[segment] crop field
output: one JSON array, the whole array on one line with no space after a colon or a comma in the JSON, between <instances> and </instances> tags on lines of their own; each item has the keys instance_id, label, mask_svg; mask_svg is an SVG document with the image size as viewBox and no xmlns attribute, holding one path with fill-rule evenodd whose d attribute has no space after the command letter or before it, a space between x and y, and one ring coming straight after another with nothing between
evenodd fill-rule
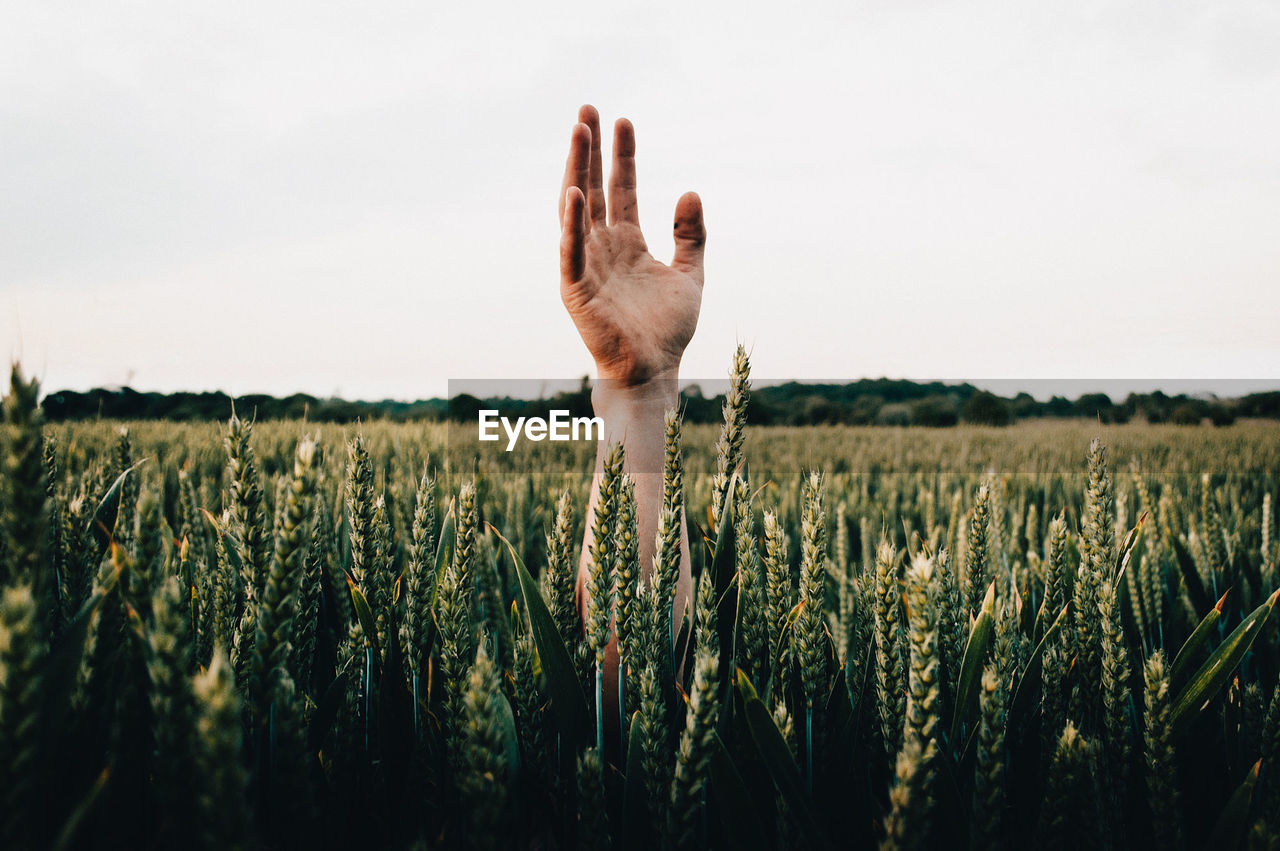
<instances>
[{"instance_id":1,"label":"crop field","mask_svg":"<svg viewBox=\"0 0 1280 851\"><path fill-rule=\"evenodd\" d=\"M42 426L36 386L14 372L4 409L0 518L0 846L5 848L620 848L1280 848L1280 619L1275 497L1280 493L1280 427L1243 420L1223 428L1045 421L1002 428L752 427L745 357L741 357L722 426L683 427L669 415L662 510L653 565L638 560L634 485L619 447L607 452L591 548L580 553L596 447L580 443L478 455L439 424L256 422L243 410L217 425L94 422ZM676 605L681 517L686 518L695 589L690 607ZM601 675L611 641L622 660L616 681ZM581 557L591 601L579 615L576 584Z\"/></svg>"}]
</instances>

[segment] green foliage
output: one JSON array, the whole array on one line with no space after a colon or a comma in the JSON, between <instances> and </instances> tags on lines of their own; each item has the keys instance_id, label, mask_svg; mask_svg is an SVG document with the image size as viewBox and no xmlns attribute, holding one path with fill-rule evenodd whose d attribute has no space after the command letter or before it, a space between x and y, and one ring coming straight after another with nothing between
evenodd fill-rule
<instances>
[{"instance_id":1,"label":"green foliage","mask_svg":"<svg viewBox=\"0 0 1280 851\"><path fill-rule=\"evenodd\" d=\"M1003 399L987 391L977 391L967 399L961 409L961 417L965 422L978 425L999 426L1009 425L1013 417L1013 411L1011 405Z\"/></svg>"},{"instance_id":2,"label":"green foliage","mask_svg":"<svg viewBox=\"0 0 1280 851\"><path fill-rule=\"evenodd\" d=\"M401 642L405 652L408 674L414 682L425 680L427 675L427 658L432 606L436 587L435 566L436 531L435 484L428 473L424 472L418 486L403 581L405 602L404 619L401 629Z\"/></svg>"},{"instance_id":3,"label":"green foliage","mask_svg":"<svg viewBox=\"0 0 1280 851\"><path fill-rule=\"evenodd\" d=\"M793 646L799 670L807 709L813 710L820 693L825 691L826 673L826 642L823 613L825 602L827 566L825 517L823 509L823 489L821 477L815 473L807 477L803 497L803 511L801 523L801 562L799 588L799 611L793 631Z\"/></svg>"},{"instance_id":4,"label":"green foliage","mask_svg":"<svg viewBox=\"0 0 1280 851\"><path fill-rule=\"evenodd\" d=\"M577 626L578 618L575 598L577 574L577 565L573 562L574 544L572 538L573 512L571 496L567 491L557 500L554 527L546 535L547 553L546 573L547 603L566 647L574 647L580 640L581 636Z\"/></svg>"},{"instance_id":5,"label":"green foliage","mask_svg":"<svg viewBox=\"0 0 1280 851\"><path fill-rule=\"evenodd\" d=\"M1181 394L1135 393L1116 403L1104 394L1085 394L1072 401L1058 395L1043 403L1024 392L1012 398L1000 397L966 383L956 384L885 379L867 379L841 384L805 384L793 382L753 390L753 419L761 425L866 425L901 418L900 425L935 427L955 426L971 398L987 394L1017 419L1072 418L1109 423L1130 421L1198 425L1207 420L1218 426L1229 425L1238 418L1280 418L1280 391L1252 393L1239 398L1209 401ZM82 392L63 390L51 393L43 403L50 422L69 422L101 419L203 422L221 421L232 406L255 413L256 421L304 420L311 423L338 423L475 421L478 410L502 403L516 416L547 416L552 409L568 410L572 416L591 415L589 379L585 376L579 388L535 400L479 399L468 394L412 401L356 401L296 394L281 398L260 394L232 397L220 392L194 393L139 392L129 387ZM689 423L709 424L720 422L726 396L706 397L695 387L682 393L681 406Z\"/></svg>"},{"instance_id":6,"label":"green foliage","mask_svg":"<svg viewBox=\"0 0 1280 851\"><path fill-rule=\"evenodd\" d=\"M4 803L4 817L0 829L8 847L35 847L42 827L35 822L41 780L48 770L41 758L42 669L48 650L40 623L38 607L29 583L6 587L0 600L0 790Z\"/></svg>"},{"instance_id":7,"label":"green foliage","mask_svg":"<svg viewBox=\"0 0 1280 851\"><path fill-rule=\"evenodd\" d=\"M699 818L704 799L703 790L709 775L710 762L713 754L715 730L720 710L718 698L718 653L704 646L695 657L693 681L686 713L685 725L679 741L670 793L667 840L674 848L685 848L695 844Z\"/></svg>"},{"instance_id":8,"label":"green foliage","mask_svg":"<svg viewBox=\"0 0 1280 851\"><path fill-rule=\"evenodd\" d=\"M6 847L654 847L1058 847L1275 843L1280 715L1274 508L1280 449L1270 429L1245 422L1220 430L1089 422L903 432L856 428L745 430L746 358L735 372L738 402L720 427L667 416L660 511L631 503L620 446L605 453L599 503L586 510L595 445L565 445L477 458L449 441L442 426L381 423L326 430L325 453L299 423L232 420L225 429L168 423L43 423L32 384L15 379L6 402L0 499L0 845ZM626 716L592 713L579 664L593 674L616 633L624 651ZM695 611L672 623L684 548L699 580ZM587 521L586 587L579 590L575 516ZM654 559L639 564L639 529L654 536ZM918 401L876 384L885 406ZM752 391L752 417L765 408L766 389Z\"/></svg>"},{"instance_id":9,"label":"green foliage","mask_svg":"<svg viewBox=\"0 0 1280 851\"><path fill-rule=\"evenodd\" d=\"M606 650L610 639L612 614L616 583L614 555L618 506L625 456L621 443L612 446L605 458L598 499L593 511L592 538L589 548L588 576L585 588L587 600L587 641L594 654L597 670L603 668Z\"/></svg>"},{"instance_id":10,"label":"green foliage","mask_svg":"<svg viewBox=\"0 0 1280 851\"><path fill-rule=\"evenodd\" d=\"M495 848L501 845L500 838L504 833L509 773L515 768L509 761L507 732L504 728L504 712L509 717L510 710L500 689L499 671L489 654L485 642L481 641L462 702L464 730L462 749L462 768L459 783L460 791L471 815L469 833L476 848Z\"/></svg>"},{"instance_id":11,"label":"green foliage","mask_svg":"<svg viewBox=\"0 0 1280 851\"><path fill-rule=\"evenodd\" d=\"M906 644L902 600L899 584L899 555L890 543L883 540L876 551L874 597L876 681L876 705L880 720L880 732L885 749L891 760L901 747L904 740L902 735L906 704Z\"/></svg>"},{"instance_id":12,"label":"green foliage","mask_svg":"<svg viewBox=\"0 0 1280 851\"><path fill-rule=\"evenodd\" d=\"M982 674L980 698L980 717L974 774L974 788L970 846L975 849L996 849L1003 845L1003 826L1006 790L1005 785L1007 762L1005 743L1007 719L1008 685L997 673L994 667L988 666Z\"/></svg>"},{"instance_id":13,"label":"green foliage","mask_svg":"<svg viewBox=\"0 0 1280 851\"><path fill-rule=\"evenodd\" d=\"M723 426L716 447L716 471L712 481L711 528L718 528L729 494L730 481L742 461L742 449L745 437L746 412L750 388L749 373L750 367L749 358L744 347L740 343L736 350L730 376L730 387L723 405Z\"/></svg>"},{"instance_id":14,"label":"green foliage","mask_svg":"<svg viewBox=\"0 0 1280 851\"><path fill-rule=\"evenodd\" d=\"M251 846L251 814L248 808L248 775L242 766L242 737L239 701L235 693L232 674L221 650L215 649L213 659L208 668L193 679L192 688L198 712L193 738L191 774L195 791L194 801L196 813L193 831L198 847L209 849L243 849Z\"/></svg>"},{"instance_id":15,"label":"green foliage","mask_svg":"<svg viewBox=\"0 0 1280 851\"><path fill-rule=\"evenodd\" d=\"M1144 783L1147 793L1147 804L1151 814L1151 834L1157 846L1174 850L1182 847L1181 819L1174 748L1170 714L1170 678L1163 651L1156 651L1147 661L1144 668Z\"/></svg>"}]
</instances>

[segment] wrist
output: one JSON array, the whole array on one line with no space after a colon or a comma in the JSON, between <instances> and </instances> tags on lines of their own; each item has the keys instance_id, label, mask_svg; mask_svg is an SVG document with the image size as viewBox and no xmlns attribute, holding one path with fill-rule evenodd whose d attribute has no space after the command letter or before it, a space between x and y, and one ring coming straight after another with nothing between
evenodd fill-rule
<instances>
[{"instance_id":1,"label":"wrist","mask_svg":"<svg viewBox=\"0 0 1280 851\"><path fill-rule=\"evenodd\" d=\"M592 406L596 414L607 419L614 417L629 417L636 414L647 414L656 411L661 415L677 404L679 398L678 375L673 369L669 374L651 377L638 381L629 381L601 376L592 388Z\"/></svg>"},{"instance_id":2,"label":"wrist","mask_svg":"<svg viewBox=\"0 0 1280 851\"><path fill-rule=\"evenodd\" d=\"M669 376L648 379L634 384L610 379L598 380L592 391L593 413L603 421L603 433L599 448L600 458L613 443L624 443L627 453L627 470L633 474L641 472L661 472L663 453L663 425L667 411L678 405L678 379L674 373Z\"/></svg>"}]
</instances>

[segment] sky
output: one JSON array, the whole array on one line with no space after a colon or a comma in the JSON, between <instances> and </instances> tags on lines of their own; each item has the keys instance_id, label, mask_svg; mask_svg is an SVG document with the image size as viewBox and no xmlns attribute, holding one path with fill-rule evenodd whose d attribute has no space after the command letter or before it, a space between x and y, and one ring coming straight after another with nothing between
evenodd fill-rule
<instances>
[{"instance_id":1,"label":"sky","mask_svg":"<svg viewBox=\"0 0 1280 851\"><path fill-rule=\"evenodd\" d=\"M412 399L444 394L450 380L565 378L591 372L591 362L559 300L556 204L571 127L581 102L636 124L640 218L654 256L668 262L673 204L689 188L702 195L708 234L703 311L681 375L694 380L725 375L737 342L751 349L754 374L763 379L940 378L1042 388L1065 379L1238 389L1280 388L1280 6L1270 2L972 2L706 3L258 3L7 3L0 7L0 349L55 390L127 384L143 390L213 390Z\"/></svg>"}]
</instances>

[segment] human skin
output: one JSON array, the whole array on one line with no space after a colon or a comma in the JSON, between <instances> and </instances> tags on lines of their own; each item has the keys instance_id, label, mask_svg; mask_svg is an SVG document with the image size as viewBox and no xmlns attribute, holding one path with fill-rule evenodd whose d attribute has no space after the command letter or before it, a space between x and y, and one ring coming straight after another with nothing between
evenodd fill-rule
<instances>
[{"instance_id":1,"label":"human skin","mask_svg":"<svg viewBox=\"0 0 1280 851\"><path fill-rule=\"evenodd\" d=\"M592 392L593 412L604 421L604 438L598 446L577 583L578 608L585 621L587 598L585 589L594 515L607 448L620 441L626 452L625 470L634 478L641 575L651 573L661 503L665 412L678 404L678 376L682 355L696 328L702 296L705 235L700 196L689 191L676 202L673 229L675 252L670 266L651 256L638 222L634 129L626 118L615 123L608 191L604 186L599 113L592 105L582 106L572 133L560 198L561 244L561 299L595 362L599 379ZM681 516L681 564L673 618L678 625L693 590L686 525ZM618 657L615 636L606 653L605 690L609 704L616 706Z\"/></svg>"}]
</instances>

